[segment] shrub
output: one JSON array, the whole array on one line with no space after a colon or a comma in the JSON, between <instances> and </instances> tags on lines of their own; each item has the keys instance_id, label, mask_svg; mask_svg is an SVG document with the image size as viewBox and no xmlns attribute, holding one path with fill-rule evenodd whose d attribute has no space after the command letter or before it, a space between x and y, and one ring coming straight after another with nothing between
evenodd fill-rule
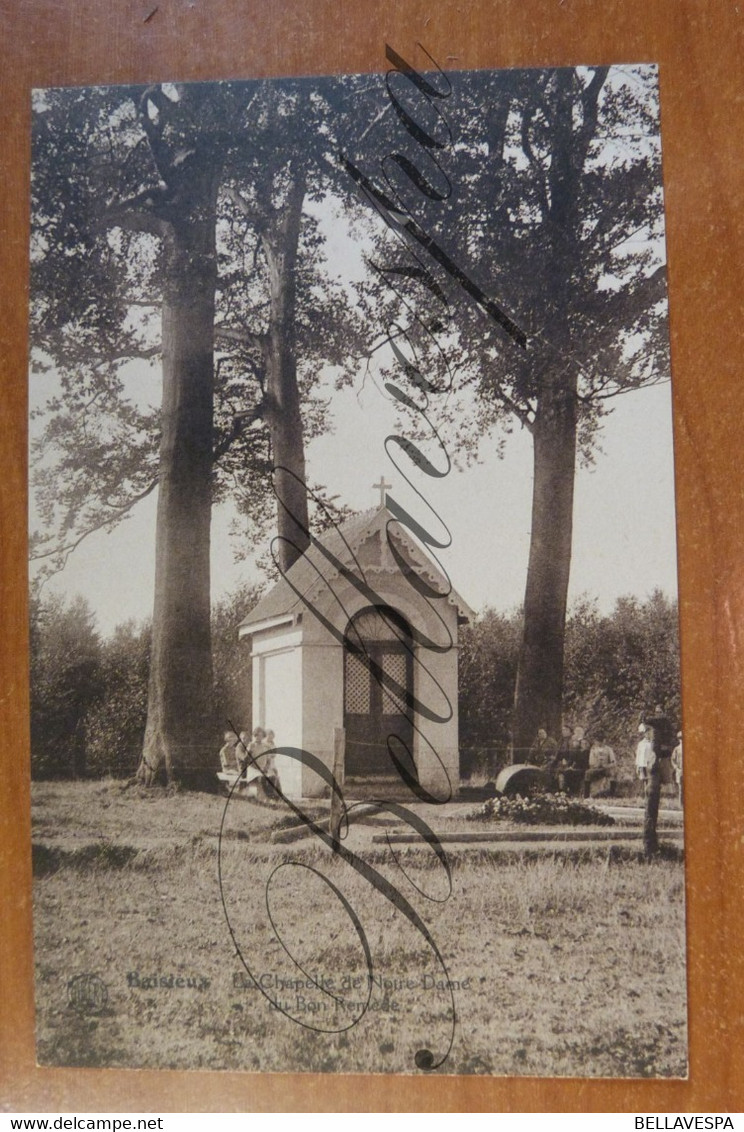
<instances>
[{"instance_id":1,"label":"shrub","mask_svg":"<svg viewBox=\"0 0 744 1132\"><path fill-rule=\"evenodd\" d=\"M101 650L101 690L97 702L89 709L85 724L88 770L98 776L127 776L133 774L138 764L142 748L147 712L147 691L149 672L150 624L138 625L131 621L116 628L112 637L103 643Z\"/></svg>"},{"instance_id":2,"label":"shrub","mask_svg":"<svg viewBox=\"0 0 744 1132\"><path fill-rule=\"evenodd\" d=\"M79 596L67 602L57 594L47 599L32 598L30 625L31 725L31 767L34 778L84 777L87 771L85 733L86 714L101 692L101 642L95 627L94 615L85 599Z\"/></svg>"},{"instance_id":3,"label":"shrub","mask_svg":"<svg viewBox=\"0 0 744 1132\"><path fill-rule=\"evenodd\" d=\"M474 813L469 816L468 820L479 821L510 821L522 824L539 825L594 825L607 826L615 824L614 819L605 812L570 798L562 793L553 794L545 793L523 797L519 795L509 796L502 795L488 800Z\"/></svg>"}]
</instances>

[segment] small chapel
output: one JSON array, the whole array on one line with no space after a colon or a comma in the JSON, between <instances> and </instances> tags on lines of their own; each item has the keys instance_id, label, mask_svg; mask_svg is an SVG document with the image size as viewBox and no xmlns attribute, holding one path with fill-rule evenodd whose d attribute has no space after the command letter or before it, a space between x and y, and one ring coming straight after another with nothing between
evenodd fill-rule
<instances>
[{"instance_id":1,"label":"small chapel","mask_svg":"<svg viewBox=\"0 0 744 1132\"><path fill-rule=\"evenodd\" d=\"M380 506L353 517L318 538L239 624L239 636L251 642L253 725L273 730L277 747L298 747L318 757L331 771L338 769L338 735L342 728L343 776L348 793L365 786L379 792L401 779L390 751L398 752L421 787L440 798L459 786L458 709L458 630L473 619L473 611L449 585L448 579L387 507L382 480ZM284 794L292 799L321 795L326 785L313 770L294 759L277 754L276 768Z\"/></svg>"}]
</instances>

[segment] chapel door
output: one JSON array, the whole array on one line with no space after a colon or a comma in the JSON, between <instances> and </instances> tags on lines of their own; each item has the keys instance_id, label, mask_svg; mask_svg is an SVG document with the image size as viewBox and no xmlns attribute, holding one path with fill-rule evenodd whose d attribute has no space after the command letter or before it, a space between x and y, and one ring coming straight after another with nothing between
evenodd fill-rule
<instances>
[{"instance_id":1,"label":"chapel door","mask_svg":"<svg viewBox=\"0 0 744 1132\"><path fill-rule=\"evenodd\" d=\"M346 747L345 771L347 777L398 776L398 771L388 752L387 738L394 735L399 737L411 752L413 743L412 707L405 707L411 702L413 679L412 646L409 627L402 617L387 607L366 609L352 619L346 632L344 664L345 674L344 684ZM395 744L396 755L405 759L405 752Z\"/></svg>"}]
</instances>

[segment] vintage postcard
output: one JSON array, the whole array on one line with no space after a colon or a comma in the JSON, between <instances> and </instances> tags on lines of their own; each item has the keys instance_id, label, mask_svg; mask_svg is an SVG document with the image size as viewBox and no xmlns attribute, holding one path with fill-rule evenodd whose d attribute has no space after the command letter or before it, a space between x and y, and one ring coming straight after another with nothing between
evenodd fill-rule
<instances>
[{"instance_id":1,"label":"vintage postcard","mask_svg":"<svg viewBox=\"0 0 744 1132\"><path fill-rule=\"evenodd\" d=\"M670 379L657 69L651 64L452 72L421 48L405 56L387 46L387 73L254 81L40 89L34 92L31 249L31 754L38 1063L51 1066L597 1077L687 1076L682 751Z\"/></svg>"}]
</instances>

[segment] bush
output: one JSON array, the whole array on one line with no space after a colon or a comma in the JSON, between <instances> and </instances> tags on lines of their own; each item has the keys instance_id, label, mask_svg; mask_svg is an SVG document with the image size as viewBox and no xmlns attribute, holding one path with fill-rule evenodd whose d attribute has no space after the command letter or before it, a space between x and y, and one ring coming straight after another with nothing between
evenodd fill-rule
<instances>
[{"instance_id":1,"label":"bush","mask_svg":"<svg viewBox=\"0 0 744 1132\"><path fill-rule=\"evenodd\" d=\"M33 598L31 602L30 638L31 710L31 767L34 778L84 777L87 771L85 733L86 715L100 693L101 681L100 666L101 646L92 611L83 597L76 597L68 603L57 594L45 599Z\"/></svg>"},{"instance_id":2,"label":"bush","mask_svg":"<svg viewBox=\"0 0 744 1132\"><path fill-rule=\"evenodd\" d=\"M216 603L212 613L212 642L214 685L214 721L216 739L232 725L237 730L252 731L252 669L250 641L238 639L238 625L257 602L261 592L259 587L246 584Z\"/></svg>"},{"instance_id":3,"label":"bush","mask_svg":"<svg viewBox=\"0 0 744 1132\"><path fill-rule=\"evenodd\" d=\"M521 614L503 615L488 608L471 626L465 627L460 631L458 661L460 741L461 747L461 772L464 778L479 774L493 775L496 769L506 761L505 754L508 745L522 621Z\"/></svg>"},{"instance_id":4,"label":"bush","mask_svg":"<svg viewBox=\"0 0 744 1132\"><path fill-rule=\"evenodd\" d=\"M103 643L101 650L101 692L97 701L88 711L85 726L88 770L98 776L130 776L136 771L141 754L146 723L151 631L149 623L140 626L131 621L116 628L111 638Z\"/></svg>"},{"instance_id":5,"label":"bush","mask_svg":"<svg viewBox=\"0 0 744 1132\"><path fill-rule=\"evenodd\" d=\"M543 793L524 797L517 795L508 797L504 795L487 800L474 814L469 815L468 820L479 821L507 821L532 825L594 825L607 826L615 824L614 818L602 811L577 801L562 793L554 794Z\"/></svg>"},{"instance_id":6,"label":"bush","mask_svg":"<svg viewBox=\"0 0 744 1132\"><path fill-rule=\"evenodd\" d=\"M631 752L637 741L637 728L640 716L652 710L657 703L662 704L676 729L680 716L680 686L678 608L676 603L657 590L644 601L631 597L619 598L610 616L601 616L594 602L583 599L575 604L567 620L564 695L564 716L575 724L582 724L590 739L600 728L611 746L628 752L628 766L632 765Z\"/></svg>"},{"instance_id":7,"label":"bush","mask_svg":"<svg viewBox=\"0 0 744 1132\"><path fill-rule=\"evenodd\" d=\"M82 777L86 775L128 777L134 773L140 760L146 726L151 636L150 624L130 621L116 627L111 637L102 641L97 633L92 612L82 597L68 603L55 595L47 600L33 599L31 610L31 707L32 771L35 778ZM244 586L216 605L212 619L214 678L213 719L216 755L220 738L231 719L239 729L251 729L251 665L249 644L238 640L237 625L260 596L256 587Z\"/></svg>"}]
</instances>

